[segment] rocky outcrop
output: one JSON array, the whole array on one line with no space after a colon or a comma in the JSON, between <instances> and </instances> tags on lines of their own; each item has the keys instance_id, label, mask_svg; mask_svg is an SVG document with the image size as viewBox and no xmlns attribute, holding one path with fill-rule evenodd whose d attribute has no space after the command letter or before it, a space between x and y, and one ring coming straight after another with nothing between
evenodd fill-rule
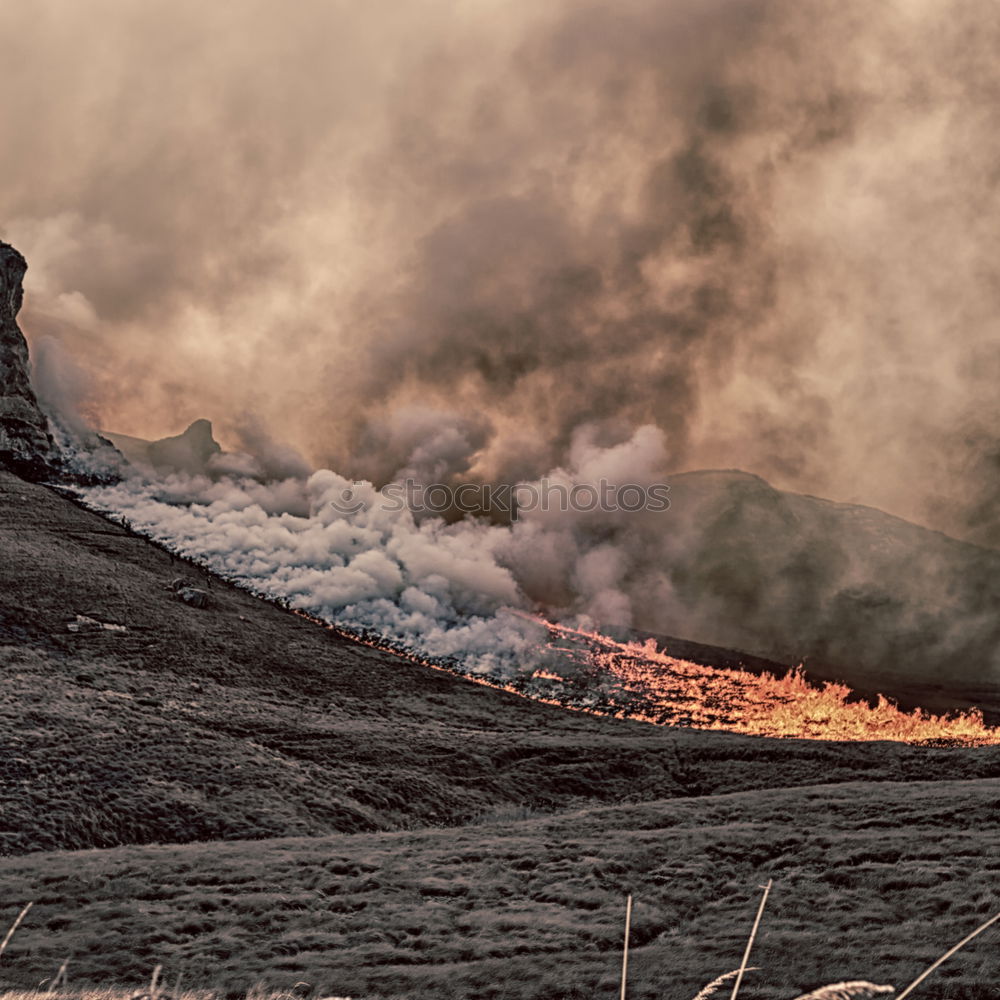
<instances>
[{"instance_id":1,"label":"rocky outcrop","mask_svg":"<svg viewBox=\"0 0 1000 1000\"><path fill-rule=\"evenodd\" d=\"M0 241L0 468L5 468L27 479L39 480L51 476L59 466L59 456L46 417L40 408L30 381L30 367L27 344L16 321L23 299L22 279L28 267L25 259L14 247Z\"/></svg>"},{"instance_id":2,"label":"rocky outcrop","mask_svg":"<svg viewBox=\"0 0 1000 1000\"><path fill-rule=\"evenodd\" d=\"M162 471L178 470L193 474L204 473L208 467L213 457L222 454L222 447L214 440L212 423L204 418L194 422L180 435L152 442L149 447L149 457L155 469Z\"/></svg>"},{"instance_id":3,"label":"rocky outcrop","mask_svg":"<svg viewBox=\"0 0 1000 1000\"><path fill-rule=\"evenodd\" d=\"M153 441L121 434L105 433L106 438L129 462L138 467L146 467L162 474L184 472L194 475L210 475L216 471L213 463L224 455L221 446L214 440L212 423L204 418L192 423L182 434Z\"/></svg>"}]
</instances>

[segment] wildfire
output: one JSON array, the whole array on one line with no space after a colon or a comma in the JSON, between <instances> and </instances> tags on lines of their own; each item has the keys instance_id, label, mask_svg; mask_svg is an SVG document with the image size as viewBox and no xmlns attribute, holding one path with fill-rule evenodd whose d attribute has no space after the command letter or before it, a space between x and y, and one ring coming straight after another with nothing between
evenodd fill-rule
<instances>
[{"instance_id":1,"label":"wildfire","mask_svg":"<svg viewBox=\"0 0 1000 1000\"><path fill-rule=\"evenodd\" d=\"M939 716L919 710L905 712L880 694L874 706L856 698L848 686L829 682L818 687L807 680L801 669L790 670L785 676L728 668L709 667L672 657L657 648L655 641L620 642L600 633L589 632L533 618L549 631L550 643L538 653L542 664L530 674L505 682L463 672L459 663L428 661L371 633L358 634L296 610L298 615L354 641L403 656L427 666L463 675L474 682L567 709L661 725L725 731L766 737L846 741L885 740L932 746L983 746L1000 744L1000 729L986 726L981 711Z\"/></svg>"},{"instance_id":2,"label":"wildfire","mask_svg":"<svg viewBox=\"0 0 1000 1000\"><path fill-rule=\"evenodd\" d=\"M572 701L582 701L582 707L662 725L677 725L771 737L837 740L889 740L932 745L974 746L1000 744L1000 730L985 725L981 711L939 717L920 710L906 713L880 694L874 707L864 700L852 700L852 690L843 684L812 685L798 668L781 677L738 669L708 667L671 657L658 649L654 641L622 643L602 635L547 622L552 655L563 657L569 668L562 674L549 667L535 672L531 683L536 686L566 686Z\"/></svg>"}]
</instances>

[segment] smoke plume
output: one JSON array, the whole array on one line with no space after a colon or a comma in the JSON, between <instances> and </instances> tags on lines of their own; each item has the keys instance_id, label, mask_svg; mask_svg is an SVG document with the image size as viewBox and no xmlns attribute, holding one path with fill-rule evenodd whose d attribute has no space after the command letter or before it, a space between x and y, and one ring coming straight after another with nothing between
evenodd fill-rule
<instances>
[{"instance_id":1,"label":"smoke plume","mask_svg":"<svg viewBox=\"0 0 1000 1000\"><path fill-rule=\"evenodd\" d=\"M256 456L211 452L201 473L160 471L81 491L88 503L246 586L329 622L462 669L502 678L529 674L545 661L545 632L531 614L590 627L624 626L772 658L787 664L805 662L814 675L910 697L917 689L952 708L954 699L985 697L1000 677L1000 627L994 610L1000 598L1000 553L967 545L872 509L779 492L757 477L745 473L701 472L673 477L670 505L621 503L618 510L595 502L602 484L631 478L627 491L652 497L665 449L664 433L649 424L618 445L604 446L586 431L574 435L568 463L537 482L518 484L517 494L537 498L509 525L468 517L449 523L437 516L416 516L392 483L382 490L323 469L305 478L270 479ZM169 446L205 440L206 429L197 424ZM588 493L591 499L567 504L560 499Z\"/></svg>"},{"instance_id":2,"label":"smoke plume","mask_svg":"<svg viewBox=\"0 0 1000 1000\"><path fill-rule=\"evenodd\" d=\"M578 426L587 421L618 442L645 423L665 433L664 468L741 467L783 486L867 503L996 545L998 315L996 170L999 13L981 0L891 0L826 4L813 0L707 0L532 3L504 0L278 4L271 0L208 7L191 1L45 0L0 10L0 53L8 86L0 106L5 142L0 228L31 260L23 327L36 342L48 336L89 376L88 398L75 403L108 430L157 438L206 416L238 447L233 424L247 411L318 464L383 483L402 468L400 429L413 407L447 413L468 451L442 460L445 471L473 479L531 479L566 461Z\"/></svg>"},{"instance_id":3,"label":"smoke plume","mask_svg":"<svg viewBox=\"0 0 1000 1000\"><path fill-rule=\"evenodd\" d=\"M997 668L993 557L891 521L781 494L766 485L873 506L987 546L1000 546L996 242L1000 12L982 0L615 0L468 0L198 4L190 0L42 0L0 8L4 144L0 232L30 259L22 324L36 351L40 394L61 425L160 439L201 418L212 419L227 450L188 470L90 491L89 501L299 607L500 673L538 638L513 609L626 624L783 656L867 665L908 664L925 678L951 663L991 677ZM420 518L378 504L379 489L403 479L450 484L536 483L543 477L566 484L675 482L670 512L534 511L512 525ZM349 488L369 501L363 512L341 515L330 503ZM739 468L748 474L683 476L682 469Z\"/></svg>"}]
</instances>

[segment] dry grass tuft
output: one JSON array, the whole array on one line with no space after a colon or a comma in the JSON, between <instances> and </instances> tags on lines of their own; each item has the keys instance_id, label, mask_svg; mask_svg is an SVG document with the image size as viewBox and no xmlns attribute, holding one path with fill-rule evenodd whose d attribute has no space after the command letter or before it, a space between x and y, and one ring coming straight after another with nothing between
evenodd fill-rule
<instances>
[{"instance_id":1,"label":"dry grass tuft","mask_svg":"<svg viewBox=\"0 0 1000 1000\"><path fill-rule=\"evenodd\" d=\"M864 981L852 981L828 985L800 997L795 1000L870 1000L875 997L891 994L895 992L895 988L890 985L878 985Z\"/></svg>"},{"instance_id":2,"label":"dry grass tuft","mask_svg":"<svg viewBox=\"0 0 1000 1000\"><path fill-rule=\"evenodd\" d=\"M760 970L757 966L744 969L736 969L726 973L718 977L706 985L692 1000L706 1000L716 992L726 983L742 973Z\"/></svg>"},{"instance_id":3,"label":"dry grass tuft","mask_svg":"<svg viewBox=\"0 0 1000 1000\"><path fill-rule=\"evenodd\" d=\"M138 997L148 998L150 994L144 990L138 992L134 989L116 986L112 987L73 990L63 989L53 993L43 990L13 990L0 993L0 1000L134 1000ZM249 989L245 1000L302 1000L293 990L281 990L261 983ZM225 992L218 990L187 990L181 993L156 992L155 996L162 1000L224 1000ZM321 1000L352 1000L352 998L343 996L324 996Z\"/></svg>"}]
</instances>

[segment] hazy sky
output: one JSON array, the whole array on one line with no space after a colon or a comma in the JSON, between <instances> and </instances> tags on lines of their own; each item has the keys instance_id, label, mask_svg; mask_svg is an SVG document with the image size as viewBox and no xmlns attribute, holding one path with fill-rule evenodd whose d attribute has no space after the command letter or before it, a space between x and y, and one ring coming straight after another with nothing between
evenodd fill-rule
<instances>
[{"instance_id":1,"label":"hazy sky","mask_svg":"<svg viewBox=\"0 0 1000 1000\"><path fill-rule=\"evenodd\" d=\"M0 233L29 257L28 297L22 316L46 395L76 402L97 426L148 437L174 433L204 415L231 441L249 413L318 462L379 479L429 455L445 475L536 476L563 461L580 427L611 443L642 423L662 427L669 446L664 472L704 466L749 468L780 486L870 503L981 540L1000 542L994 500L998 486L1000 75L1000 8L983 0L672 0L297 1L39 0L1 5Z\"/></svg>"}]
</instances>

